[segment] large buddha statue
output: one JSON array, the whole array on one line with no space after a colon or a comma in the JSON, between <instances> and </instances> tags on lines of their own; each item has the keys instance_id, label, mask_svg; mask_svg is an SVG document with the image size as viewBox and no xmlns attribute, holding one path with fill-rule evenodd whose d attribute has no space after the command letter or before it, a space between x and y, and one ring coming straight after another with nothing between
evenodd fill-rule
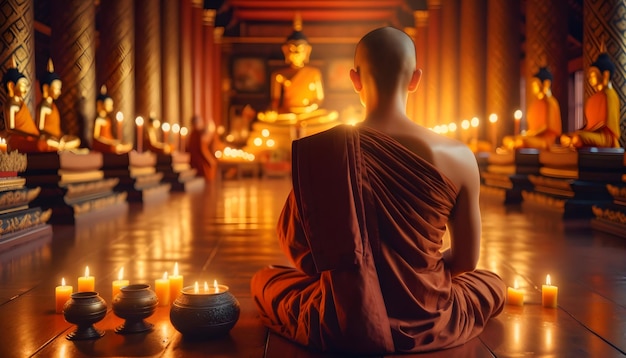
<instances>
[{"instance_id":1,"label":"large buddha statue","mask_svg":"<svg viewBox=\"0 0 626 358\"><path fill-rule=\"evenodd\" d=\"M612 86L611 77L616 68L607 53L602 52L588 70L588 81L591 86L596 92L588 98L585 104L584 112L586 123L583 128L572 133L565 134L561 136L561 145L575 148L586 147L620 147L619 139L620 137L620 106L618 94Z\"/></svg>"},{"instance_id":2,"label":"large buddha statue","mask_svg":"<svg viewBox=\"0 0 626 358\"><path fill-rule=\"evenodd\" d=\"M113 135L112 130L113 123L110 116L113 111L114 102L112 98L108 95L107 90L104 84L96 100L97 115L94 126L93 146L93 150L105 153L113 153L118 154L130 152L134 146L129 143L122 143L121 138L116 139Z\"/></svg>"},{"instance_id":3,"label":"large buddha statue","mask_svg":"<svg viewBox=\"0 0 626 358\"><path fill-rule=\"evenodd\" d=\"M307 38L301 31L302 26L299 17L295 17L294 30L281 47L288 67L278 69L272 73L270 93L271 101L269 110L258 114L258 120L266 122L275 123L295 124L305 121L310 124L331 121L337 118L336 112L330 112L321 108L324 98L324 94L322 82L322 75L319 69L308 65L310 55L312 48Z\"/></svg>"},{"instance_id":4,"label":"large buddha statue","mask_svg":"<svg viewBox=\"0 0 626 358\"><path fill-rule=\"evenodd\" d=\"M3 135L6 136L7 144L9 150L17 150L21 152L48 152L60 150L61 144L52 138L46 138L41 136L30 111L26 105L24 97L28 90L30 83L26 77L18 69L15 59L13 57L11 66L3 76L2 82L7 93L7 103L4 104L4 125L5 129Z\"/></svg>"},{"instance_id":5,"label":"large buddha statue","mask_svg":"<svg viewBox=\"0 0 626 358\"><path fill-rule=\"evenodd\" d=\"M534 74L531 84L534 97L529 104L527 114L527 130L523 135L508 136L503 139L503 146L508 149L525 148L547 149L554 145L557 138L562 134L562 127L560 107L558 101L552 95L551 90L551 86L553 78L549 70L545 67L541 67L538 72Z\"/></svg>"},{"instance_id":6,"label":"large buddha statue","mask_svg":"<svg viewBox=\"0 0 626 358\"><path fill-rule=\"evenodd\" d=\"M59 75L54 72L53 62L49 59L46 73L40 80L40 85L42 93L42 99L38 106L38 112L39 116L37 122L37 127L41 135L56 142L60 143L60 147L65 150L78 148L80 144L80 139L75 136L63 134L61 127L61 119L60 114L55 102L61 94L62 87L62 83Z\"/></svg>"}]
</instances>

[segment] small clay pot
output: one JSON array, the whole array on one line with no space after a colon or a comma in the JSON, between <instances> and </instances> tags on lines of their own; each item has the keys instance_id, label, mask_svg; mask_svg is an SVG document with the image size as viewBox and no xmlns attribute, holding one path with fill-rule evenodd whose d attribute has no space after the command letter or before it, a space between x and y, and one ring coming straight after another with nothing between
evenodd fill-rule
<instances>
[{"instance_id":1,"label":"small clay pot","mask_svg":"<svg viewBox=\"0 0 626 358\"><path fill-rule=\"evenodd\" d=\"M105 332L95 329L93 324L99 322L105 317L107 310L106 302L99 296L97 292L79 292L71 294L70 299L64 304L63 311L64 318L68 322L76 325L77 329L66 336L67 340L82 340L97 339L103 336Z\"/></svg>"},{"instance_id":2,"label":"small clay pot","mask_svg":"<svg viewBox=\"0 0 626 358\"><path fill-rule=\"evenodd\" d=\"M121 334L128 334L145 332L153 330L153 324L145 322L144 319L152 315L155 311L158 301L156 293L150 289L150 285L144 284L132 284L121 288L120 292L114 297L112 305L114 314L119 317L125 319L124 323L116 328L115 332Z\"/></svg>"}]
</instances>

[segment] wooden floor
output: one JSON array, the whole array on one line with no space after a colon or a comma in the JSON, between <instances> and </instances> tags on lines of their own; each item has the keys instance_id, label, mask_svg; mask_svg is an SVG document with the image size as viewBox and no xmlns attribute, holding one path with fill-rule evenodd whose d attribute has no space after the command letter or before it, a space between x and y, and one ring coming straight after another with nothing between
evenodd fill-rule
<instances>
[{"instance_id":1,"label":"wooden floor","mask_svg":"<svg viewBox=\"0 0 626 358\"><path fill-rule=\"evenodd\" d=\"M324 357L296 346L268 332L259 322L249 292L249 278L257 270L267 264L287 264L278 247L274 234L275 224L290 185L286 179L243 179L222 181L196 193L172 193L167 199L145 204L132 204L103 216L84 220L73 226L54 226L54 238L15 248L0 254L0 357ZM483 242L480 266L498 272L511 287L516 277L527 295L524 307L507 306L502 314L491 322L479 337L465 345L451 350L420 355L420 357L624 357L626 350L626 240L586 229L584 222L564 222L555 214L548 212L533 212L527 207L506 207L494 200L483 198ZM73 286L87 264L96 279L96 290L107 302L111 303L111 281L116 279L118 269L123 266L130 283L152 283L166 271L171 272L177 261L186 285L214 279L228 286L241 304L241 317L228 336L208 341L185 341L169 322L169 307L160 308L147 320L156 327L151 333L121 336L113 330L124 321L110 311L96 327L107 332L101 339L90 341L69 341L64 337L75 328L54 311L54 288L64 276ZM542 308L540 290L548 273L559 288L559 304L557 309Z\"/></svg>"}]
</instances>

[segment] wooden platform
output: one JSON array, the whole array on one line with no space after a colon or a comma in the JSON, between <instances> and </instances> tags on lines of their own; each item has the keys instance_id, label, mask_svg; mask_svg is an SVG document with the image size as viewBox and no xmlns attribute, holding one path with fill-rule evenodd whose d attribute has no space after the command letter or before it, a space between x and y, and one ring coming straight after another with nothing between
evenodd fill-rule
<instances>
[{"instance_id":1,"label":"wooden platform","mask_svg":"<svg viewBox=\"0 0 626 358\"><path fill-rule=\"evenodd\" d=\"M0 254L0 357L328 357L304 349L268 332L259 322L249 292L249 279L254 272L267 264L287 264L277 244L274 232L277 219L290 186L288 179L243 179L221 181L195 193L175 192L162 201L149 205L130 203L128 209L119 214L74 225L53 226L53 239L26 247L16 247ZM559 215L528 211L524 208L486 199L482 202L483 238L480 266L498 272L510 286L516 277L527 295L524 307L507 306L502 314L491 322L480 336L467 344L447 351L416 355L422 357L624 357L626 350L626 240L591 230L587 221L562 221ZM228 336L208 341L186 341L170 324L168 307L161 307L147 320L156 326L151 333L121 336L115 333L114 328L123 322L110 311L96 327L106 332L103 338L92 341L69 341L64 337L75 328L54 311L54 289L64 276L73 286L88 264L96 280L96 290L111 305L111 283L122 265L131 283L153 283L167 271L171 272L177 261L186 284L215 279L228 286L241 303L241 317ZM551 275L553 284L559 286L559 304L557 309L541 308L540 289L547 273Z\"/></svg>"}]
</instances>

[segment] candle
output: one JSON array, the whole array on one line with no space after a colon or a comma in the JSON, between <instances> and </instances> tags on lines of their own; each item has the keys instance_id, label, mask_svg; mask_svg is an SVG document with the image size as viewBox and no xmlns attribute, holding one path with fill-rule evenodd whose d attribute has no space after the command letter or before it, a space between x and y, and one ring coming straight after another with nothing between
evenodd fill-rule
<instances>
[{"instance_id":1,"label":"candle","mask_svg":"<svg viewBox=\"0 0 626 358\"><path fill-rule=\"evenodd\" d=\"M169 145L169 141L168 134L170 130L170 124L166 122L164 122L161 126L161 127L163 134L163 143L166 143L164 144Z\"/></svg>"},{"instance_id":2,"label":"candle","mask_svg":"<svg viewBox=\"0 0 626 358\"><path fill-rule=\"evenodd\" d=\"M507 303L511 305L513 305L522 306L524 302L524 295L522 291L518 289L518 285L517 278L514 282L514 287L508 287L507 290Z\"/></svg>"},{"instance_id":3,"label":"candle","mask_svg":"<svg viewBox=\"0 0 626 358\"><path fill-rule=\"evenodd\" d=\"M480 124L480 121L478 117L473 117L470 122L470 124L472 128L472 140L478 141L478 128Z\"/></svg>"},{"instance_id":4,"label":"candle","mask_svg":"<svg viewBox=\"0 0 626 358\"><path fill-rule=\"evenodd\" d=\"M118 276L118 280L114 280L112 283L112 298L115 298L118 293L120 293L121 288L129 285L129 280L124 280L123 277L124 272L124 268L123 267L119 269Z\"/></svg>"},{"instance_id":5,"label":"candle","mask_svg":"<svg viewBox=\"0 0 626 358\"><path fill-rule=\"evenodd\" d=\"M519 135L520 133L520 127L522 115L523 115L521 110L516 110L514 113L514 135Z\"/></svg>"},{"instance_id":6,"label":"candle","mask_svg":"<svg viewBox=\"0 0 626 358\"><path fill-rule=\"evenodd\" d=\"M94 276L90 276L89 273L89 269L87 265L85 271L85 276L81 277L78 278L78 285L77 292L91 292L95 291L95 280Z\"/></svg>"},{"instance_id":7,"label":"candle","mask_svg":"<svg viewBox=\"0 0 626 358\"><path fill-rule=\"evenodd\" d=\"M173 275L169 276L170 294L169 298L172 302L179 296L181 291L182 291L183 285L183 276L178 274L178 263L175 263L173 274Z\"/></svg>"},{"instance_id":8,"label":"candle","mask_svg":"<svg viewBox=\"0 0 626 358\"><path fill-rule=\"evenodd\" d=\"M186 150L186 145L185 140L188 133L188 129L186 127L182 127L180 130L180 150L181 152L185 152Z\"/></svg>"},{"instance_id":9,"label":"candle","mask_svg":"<svg viewBox=\"0 0 626 358\"><path fill-rule=\"evenodd\" d=\"M56 287L55 289L56 313L63 313L63 308L65 304L70 298L70 297L73 292L73 287L65 284L65 280L66 279L62 278L61 285Z\"/></svg>"},{"instance_id":10,"label":"candle","mask_svg":"<svg viewBox=\"0 0 626 358\"><path fill-rule=\"evenodd\" d=\"M228 286L218 284L217 280L214 280L213 287L210 287L205 280L202 290L200 287L199 283L196 281L193 286L183 288L186 294L209 295L220 294L228 291Z\"/></svg>"},{"instance_id":11,"label":"candle","mask_svg":"<svg viewBox=\"0 0 626 358\"><path fill-rule=\"evenodd\" d=\"M137 139L137 152L141 153L142 152L143 140L143 131L144 119L140 116L138 117L137 117L135 121L136 125Z\"/></svg>"},{"instance_id":12,"label":"candle","mask_svg":"<svg viewBox=\"0 0 626 358\"><path fill-rule=\"evenodd\" d=\"M173 142L172 146L173 150L177 150L179 145L179 139L180 125L176 123L172 125L172 132Z\"/></svg>"},{"instance_id":13,"label":"candle","mask_svg":"<svg viewBox=\"0 0 626 358\"><path fill-rule=\"evenodd\" d=\"M6 139L4 138L0 138L0 152L3 153L7 153L7 146Z\"/></svg>"},{"instance_id":14,"label":"candle","mask_svg":"<svg viewBox=\"0 0 626 358\"><path fill-rule=\"evenodd\" d=\"M498 117L495 113L491 113L489 117L489 121L491 124L491 134L492 138L491 139L492 145L494 149L494 151L497 146L497 125Z\"/></svg>"},{"instance_id":15,"label":"candle","mask_svg":"<svg viewBox=\"0 0 626 358\"><path fill-rule=\"evenodd\" d=\"M168 278L168 274L169 273L165 272L162 279L155 279L155 292L157 296L159 305L161 306L165 306L169 305L170 299L170 282Z\"/></svg>"},{"instance_id":16,"label":"candle","mask_svg":"<svg viewBox=\"0 0 626 358\"><path fill-rule=\"evenodd\" d=\"M542 286L542 304L544 307L555 308L557 307L558 287L551 285L550 275L548 274L546 278L546 284Z\"/></svg>"},{"instance_id":17,"label":"candle","mask_svg":"<svg viewBox=\"0 0 626 358\"><path fill-rule=\"evenodd\" d=\"M121 143L122 141L122 129L123 115L121 112L117 112L116 116L117 126L117 138Z\"/></svg>"}]
</instances>

